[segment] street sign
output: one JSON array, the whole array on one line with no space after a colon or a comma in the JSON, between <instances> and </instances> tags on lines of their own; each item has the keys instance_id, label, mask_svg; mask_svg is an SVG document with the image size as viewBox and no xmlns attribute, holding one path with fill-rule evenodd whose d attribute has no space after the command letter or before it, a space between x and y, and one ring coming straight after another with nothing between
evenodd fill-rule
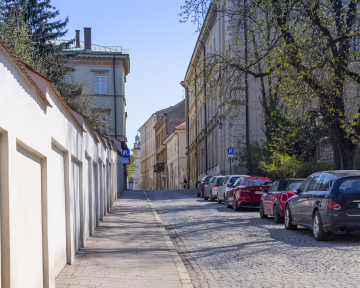
<instances>
[{"instance_id":1,"label":"street sign","mask_svg":"<svg viewBox=\"0 0 360 288\"><path fill-rule=\"evenodd\" d=\"M228 155L230 155L234 154L234 148L228 148Z\"/></svg>"},{"instance_id":2,"label":"street sign","mask_svg":"<svg viewBox=\"0 0 360 288\"><path fill-rule=\"evenodd\" d=\"M130 164L130 158L122 158L122 162L125 166L126 163L126 165Z\"/></svg>"},{"instance_id":3,"label":"street sign","mask_svg":"<svg viewBox=\"0 0 360 288\"><path fill-rule=\"evenodd\" d=\"M130 150L128 149L123 149L122 152L122 158L130 158Z\"/></svg>"}]
</instances>

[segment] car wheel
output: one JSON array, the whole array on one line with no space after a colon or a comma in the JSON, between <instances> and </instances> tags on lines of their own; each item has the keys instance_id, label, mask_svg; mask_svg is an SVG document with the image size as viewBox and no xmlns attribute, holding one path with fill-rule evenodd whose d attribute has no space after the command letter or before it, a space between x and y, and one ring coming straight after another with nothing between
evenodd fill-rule
<instances>
[{"instance_id":1,"label":"car wheel","mask_svg":"<svg viewBox=\"0 0 360 288\"><path fill-rule=\"evenodd\" d=\"M224 197L224 203L226 208L230 208L230 207L227 196L225 194Z\"/></svg>"},{"instance_id":2,"label":"car wheel","mask_svg":"<svg viewBox=\"0 0 360 288\"><path fill-rule=\"evenodd\" d=\"M197 191L197 197L200 197L200 194L198 190Z\"/></svg>"},{"instance_id":3,"label":"car wheel","mask_svg":"<svg viewBox=\"0 0 360 288\"><path fill-rule=\"evenodd\" d=\"M234 211L240 211L241 209L242 208L238 206L237 203L235 196L234 198L234 202L233 207Z\"/></svg>"},{"instance_id":4,"label":"car wheel","mask_svg":"<svg viewBox=\"0 0 360 288\"><path fill-rule=\"evenodd\" d=\"M259 211L260 213L260 218L266 218L269 216L267 215L266 215L264 211L263 203L261 200L260 205Z\"/></svg>"},{"instance_id":5,"label":"car wheel","mask_svg":"<svg viewBox=\"0 0 360 288\"><path fill-rule=\"evenodd\" d=\"M288 204L285 208L285 229L288 230L295 230L297 227L297 225L293 225L292 222L292 217L289 205Z\"/></svg>"},{"instance_id":6,"label":"car wheel","mask_svg":"<svg viewBox=\"0 0 360 288\"><path fill-rule=\"evenodd\" d=\"M280 214L279 208L278 205L275 204L273 208L273 219L275 223L281 223L285 220L284 219Z\"/></svg>"},{"instance_id":7,"label":"car wheel","mask_svg":"<svg viewBox=\"0 0 360 288\"><path fill-rule=\"evenodd\" d=\"M323 230L323 226L319 210L314 213L313 220L313 235L315 240L318 241L324 241L328 239L329 237L330 232L326 232Z\"/></svg>"},{"instance_id":8,"label":"car wheel","mask_svg":"<svg viewBox=\"0 0 360 288\"><path fill-rule=\"evenodd\" d=\"M219 205L222 201L219 196L219 194L217 198L217 202Z\"/></svg>"},{"instance_id":9,"label":"car wheel","mask_svg":"<svg viewBox=\"0 0 360 288\"><path fill-rule=\"evenodd\" d=\"M206 192L204 191L203 199L206 200L208 200L208 197L206 196Z\"/></svg>"}]
</instances>

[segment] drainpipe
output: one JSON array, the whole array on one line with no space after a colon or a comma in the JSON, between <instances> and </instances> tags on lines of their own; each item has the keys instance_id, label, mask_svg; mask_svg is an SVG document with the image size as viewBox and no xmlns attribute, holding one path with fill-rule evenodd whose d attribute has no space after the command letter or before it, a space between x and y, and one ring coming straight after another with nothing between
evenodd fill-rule
<instances>
[{"instance_id":1,"label":"drainpipe","mask_svg":"<svg viewBox=\"0 0 360 288\"><path fill-rule=\"evenodd\" d=\"M203 67L204 91L204 109L205 133L205 171L206 169L205 173L207 176L208 168L208 155L207 134L207 117L206 92L206 70L205 66L206 62L206 48L204 43L200 40L198 40L203 46L203 53L204 63Z\"/></svg>"},{"instance_id":2,"label":"drainpipe","mask_svg":"<svg viewBox=\"0 0 360 288\"><path fill-rule=\"evenodd\" d=\"M115 125L115 139L117 139L117 116L116 99L116 85L115 68L115 56L113 56L113 74L114 90L114 113L115 117L114 115Z\"/></svg>"},{"instance_id":3,"label":"drainpipe","mask_svg":"<svg viewBox=\"0 0 360 288\"><path fill-rule=\"evenodd\" d=\"M174 131L174 135L175 133L178 137L178 146L177 144L178 152L178 187L180 190L180 153L179 138L179 134Z\"/></svg>"},{"instance_id":4,"label":"drainpipe","mask_svg":"<svg viewBox=\"0 0 360 288\"><path fill-rule=\"evenodd\" d=\"M198 181L198 119L197 102L197 82L196 67L194 67L195 71L195 88L195 114L196 118L195 127L195 133L196 137L195 139L196 145L195 156L196 166L195 164L196 180L196 184Z\"/></svg>"},{"instance_id":5,"label":"drainpipe","mask_svg":"<svg viewBox=\"0 0 360 288\"><path fill-rule=\"evenodd\" d=\"M246 112L246 144L248 147L249 143L249 98L249 91L248 74L249 73L245 72L245 92ZM247 15L245 15L244 22L244 26L245 54L245 66L247 70L248 64L248 43L247 24ZM246 14L247 12L246 13L247 6L247 0L244 0L244 8Z\"/></svg>"},{"instance_id":6,"label":"drainpipe","mask_svg":"<svg viewBox=\"0 0 360 288\"><path fill-rule=\"evenodd\" d=\"M184 81L183 81L180 83L183 88L184 86L185 91L186 103L186 132L187 150L187 177L188 185L190 185L190 163L189 144L190 143L189 136L189 114L189 101L188 88Z\"/></svg>"}]
</instances>

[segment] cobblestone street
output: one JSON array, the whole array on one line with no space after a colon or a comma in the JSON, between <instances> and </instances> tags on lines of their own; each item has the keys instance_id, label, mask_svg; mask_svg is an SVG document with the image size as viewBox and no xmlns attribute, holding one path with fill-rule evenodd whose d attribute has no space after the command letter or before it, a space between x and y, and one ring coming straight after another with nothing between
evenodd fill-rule
<instances>
[{"instance_id":1,"label":"cobblestone street","mask_svg":"<svg viewBox=\"0 0 360 288\"><path fill-rule=\"evenodd\" d=\"M317 242L313 239L311 231L300 228L294 231L286 231L283 224L275 224L272 219L260 219L258 210L252 210L237 212L227 208L223 205L197 198L195 190L182 190L180 191L147 191L146 193L155 205L157 211L162 217L168 231L189 273L194 287L360 287L359 275L360 269L360 235L354 235L332 236L329 242Z\"/></svg>"}]
</instances>

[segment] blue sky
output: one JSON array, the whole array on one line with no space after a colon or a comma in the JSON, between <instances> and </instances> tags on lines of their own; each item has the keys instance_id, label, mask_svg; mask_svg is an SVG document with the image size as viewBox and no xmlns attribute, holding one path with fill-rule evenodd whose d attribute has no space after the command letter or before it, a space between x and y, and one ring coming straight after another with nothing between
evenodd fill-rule
<instances>
[{"instance_id":1,"label":"blue sky","mask_svg":"<svg viewBox=\"0 0 360 288\"><path fill-rule=\"evenodd\" d=\"M184 4L185 0L157 0L153 1L145 0L132 1L116 0L91 1L77 0L51 0L51 4L60 11L60 18L69 17L68 34L64 38L68 39L75 38L75 29L81 30L81 40L83 40L83 27L92 27L92 43L105 46L121 46L125 49L130 49L130 57L131 65L125 88L125 94L127 103L126 110L128 112L127 131L128 144L129 148L133 147L134 138L138 129L150 116L154 112L179 102L183 99L184 92L179 83L183 80L198 36L195 32L197 27L191 23L179 23L180 17L176 14L180 13L180 6Z\"/></svg>"}]
</instances>

